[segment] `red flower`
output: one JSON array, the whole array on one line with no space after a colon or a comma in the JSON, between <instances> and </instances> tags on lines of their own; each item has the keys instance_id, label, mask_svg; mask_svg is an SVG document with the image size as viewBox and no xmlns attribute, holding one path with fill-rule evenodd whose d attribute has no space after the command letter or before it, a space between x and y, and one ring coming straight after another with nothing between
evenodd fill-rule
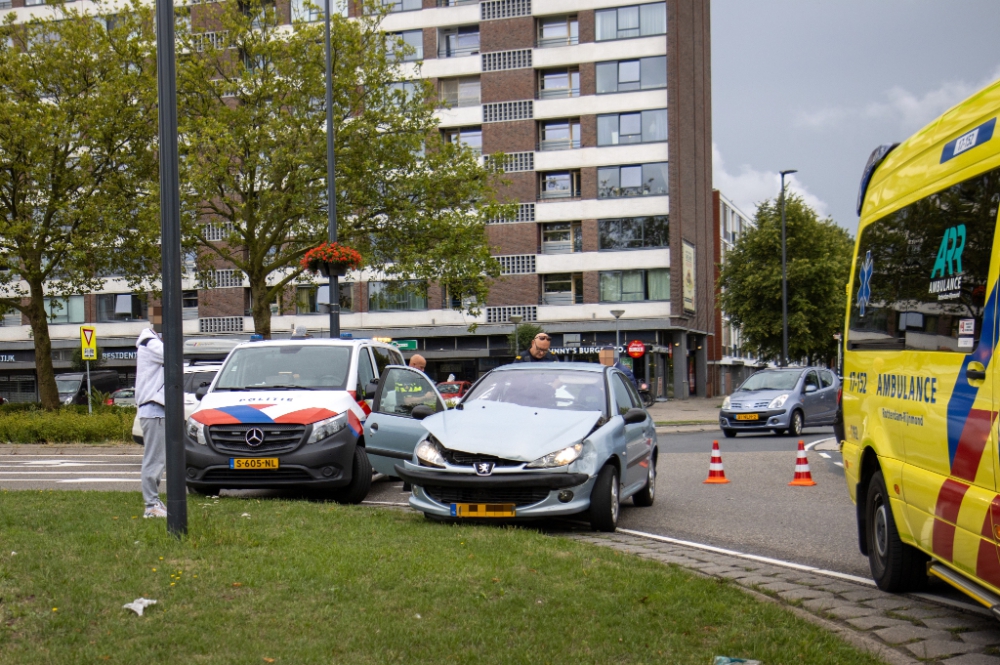
<instances>
[{"instance_id":1,"label":"red flower","mask_svg":"<svg viewBox=\"0 0 1000 665\"><path fill-rule=\"evenodd\" d=\"M359 252L351 248L336 242L325 242L320 245L307 251L300 262L301 266L306 269L315 272L320 264L336 264L351 269L359 269L362 264L362 258Z\"/></svg>"}]
</instances>

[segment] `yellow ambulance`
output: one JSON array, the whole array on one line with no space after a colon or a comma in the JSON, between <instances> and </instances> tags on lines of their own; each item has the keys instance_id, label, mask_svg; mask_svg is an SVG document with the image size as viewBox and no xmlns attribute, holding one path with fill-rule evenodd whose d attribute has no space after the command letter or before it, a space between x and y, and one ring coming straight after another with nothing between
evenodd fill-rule
<instances>
[{"instance_id":1,"label":"yellow ambulance","mask_svg":"<svg viewBox=\"0 0 1000 665\"><path fill-rule=\"evenodd\" d=\"M860 222L848 295L844 342L842 421L838 426L849 493L856 504L860 548L869 558L873 579L886 592L918 589L933 575L956 587L988 607L1000 618L1000 472L997 413L1000 408L1000 374L992 362L998 337L998 273L1000 269L997 222L1000 205L1000 133L995 131L1000 109L1000 81L953 108L902 144L877 148L865 168L858 199Z\"/></svg>"}]
</instances>

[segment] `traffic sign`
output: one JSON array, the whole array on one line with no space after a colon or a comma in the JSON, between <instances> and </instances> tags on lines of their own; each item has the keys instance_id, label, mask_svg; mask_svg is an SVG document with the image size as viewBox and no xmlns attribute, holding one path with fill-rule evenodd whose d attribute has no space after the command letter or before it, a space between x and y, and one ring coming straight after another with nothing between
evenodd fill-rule
<instances>
[{"instance_id":1,"label":"traffic sign","mask_svg":"<svg viewBox=\"0 0 1000 665\"><path fill-rule=\"evenodd\" d=\"M81 343L82 359L86 361L93 360L97 360L97 342L96 329L91 326L80 326L81 338Z\"/></svg>"},{"instance_id":2,"label":"traffic sign","mask_svg":"<svg viewBox=\"0 0 1000 665\"><path fill-rule=\"evenodd\" d=\"M389 343L395 346L402 351L416 351L418 348L417 340L396 340Z\"/></svg>"},{"instance_id":3,"label":"traffic sign","mask_svg":"<svg viewBox=\"0 0 1000 665\"><path fill-rule=\"evenodd\" d=\"M645 354L645 344L641 341L635 340L627 344L627 354L632 358L639 359Z\"/></svg>"}]
</instances>

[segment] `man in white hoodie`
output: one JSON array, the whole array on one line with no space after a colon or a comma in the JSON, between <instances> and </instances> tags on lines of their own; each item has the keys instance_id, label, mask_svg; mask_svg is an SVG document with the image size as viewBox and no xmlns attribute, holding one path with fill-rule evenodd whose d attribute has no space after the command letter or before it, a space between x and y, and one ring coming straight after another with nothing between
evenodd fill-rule
<instances>
[{"instance_id":1,"label":"man in white hoodie","mask_svg":"<svg viewBox=\"0 0 1000 665\"><path fill-rule=\"evenodd\" d=\"M141 475L141 483L145 507L144 518L166 517L166 509L159 496L158 487L165 465L164 360L162 339L153 329L144 329L137 340L137 361L135 395L139 418L143 433L144 451Z\"/></svg>"}]
</instances>

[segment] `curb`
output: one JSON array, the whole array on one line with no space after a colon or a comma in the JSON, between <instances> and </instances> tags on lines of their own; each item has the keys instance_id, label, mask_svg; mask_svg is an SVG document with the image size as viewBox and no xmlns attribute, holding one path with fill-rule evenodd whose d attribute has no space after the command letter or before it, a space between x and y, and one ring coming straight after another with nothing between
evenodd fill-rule
<instances>
[{"instance_id":1,"label":"curb","mask_svg":"<svg viewBox=\"0 0 1000 665\"><path fill-rule=\"evenodd\" d=\"M0 443L0 455L15 455L38 456L74 454L113 455L141 454L143 448L137 444L48 444L41 443L37 444L12 444Z\"/></svg>"}]
</instances>

